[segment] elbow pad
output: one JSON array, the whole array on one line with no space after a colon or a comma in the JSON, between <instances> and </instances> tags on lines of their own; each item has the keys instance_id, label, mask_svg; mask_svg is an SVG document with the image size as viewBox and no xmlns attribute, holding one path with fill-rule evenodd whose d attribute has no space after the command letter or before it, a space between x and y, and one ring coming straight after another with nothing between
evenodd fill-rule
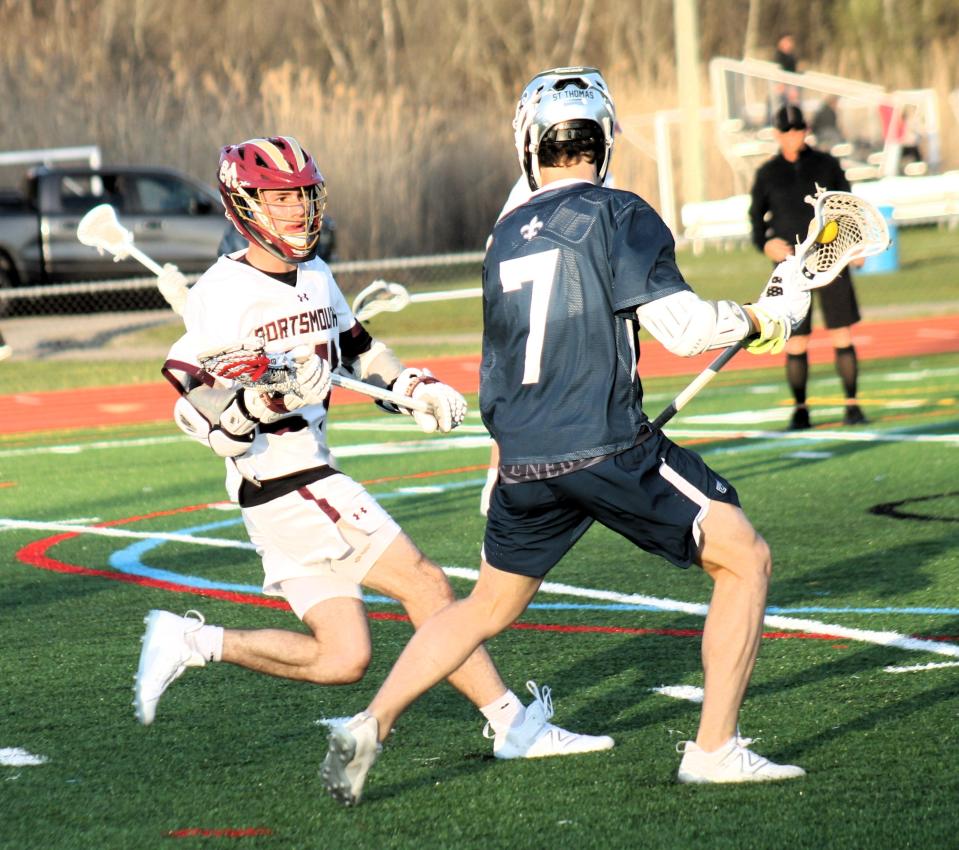
<instances>
[{"instance_id":1,"label":"elbow pad","mask_svg":"<svg viewBox=\"0 0 959 850\"><path fill-rule=\"evenodd\" d=\"M704 300L691 291L682 291L640 306L636 311L637 317L643 327L672 353L681 356L693 356L710 349L727 347L740 341L751 332L751 323L743 308L735 302L726 300L714 301Z\"/></svg>"},{"instance_id":2,"label":"elbow pad","mask_svg":"<svg viewBox=\"0 0 959 850\"><path fill-rule=\"evenodd\" d=\"M210 447L220 457L234 457L245 453L250 447L255 437L254 422L247 432L239 434L231 433L223 428L222 424L212 425L190 402L185 396L177 400L174 409L174 419L178 427L191 438Z\"/></svg>"},{"instance_id":3,"label":"elbow pad","mask_svg":"<svg viewBox=\"0 0 959 850\"><path fill-rule=\"evenodd\" d=\"M210 431L207 441L211 449L220 457L236 457L248 451L252 444L255 434L251 432L244 436L232 435L217 426Z\"/></svg>"},{"instance_id":4,"label":"elbow pad","mask_svg":"<svg viewBox=\"0 0 959 850\"><path fill-rule=\"evenodd\" d=\"M369 350L360 354L354 362L347 367L353 376L359 380L384 388L389 387L403 370L402 364L390 348L381 342L374 341Z\"/></svg>"}]
</instances>

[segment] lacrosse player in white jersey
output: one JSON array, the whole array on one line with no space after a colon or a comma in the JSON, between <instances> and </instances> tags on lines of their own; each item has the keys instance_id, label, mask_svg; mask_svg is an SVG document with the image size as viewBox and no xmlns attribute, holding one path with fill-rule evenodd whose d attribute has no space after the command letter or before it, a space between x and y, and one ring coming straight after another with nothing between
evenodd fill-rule
<instances>
[{"instance_id":1,"label":"lacrosse player in white jersey","mask_svg":"<svg viewBox=\"0 0 959 850\"><path fill-rule=\"evenodd\" d=\"M426 557L366 490L336 468L325 438L332 368L428 404L429 413L411 413L424 432L448 432L462 422L467 407L463 396L422 369L405 368L387 346L373 340L352 314L327 265L316 254L326 196L323 178L311 156L291 137L256 138L221 150L218 180L228 217L249 243L248 248L220 258L190 290L184 309L185 335L175 343L162 370L180 394L174 413L179 428L226 460L228 494L240 504L245 527L263 561L265 594L284 598L311 633L278 629L238 630L208 625L197 611L182 617L159 609L148 613L135 689L135 711L141 724L153 723L162 693L189 668L221 660L270 675L320 684L345 684L361 680L371 657L371 642L360 585L394 598L403 605L415 627L455 598L442 570ZM548 689L527 683L535 699L527 708L504 684L482 646L448 680L479 708L488 721L484 730L498 758L542 757L608 749L613 739L569 733L549 723L553 708ZM211 351L227 349L239 339L259 337L279 351L292 350L297 391L271 394L216 377L200 366Z\"/></svg>"}]
</instances>

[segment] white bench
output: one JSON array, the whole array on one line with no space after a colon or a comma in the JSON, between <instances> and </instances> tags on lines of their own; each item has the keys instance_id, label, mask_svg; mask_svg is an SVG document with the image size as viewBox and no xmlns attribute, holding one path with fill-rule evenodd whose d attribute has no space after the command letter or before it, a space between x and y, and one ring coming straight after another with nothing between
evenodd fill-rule
<instances>
[{"instance_id":1,"label":"white bench","mask_svg":"<svg viewBox=\"0 0 959 850\"><path fill-rule=\"evenodd\" d=\"M941 174L916 177L893 177L854 183L852 192L877 206L891 206L893 210L893 221L899 224L945 223L954 226L959 223L959 170ZM719 200L684 204L681 209L682 239L692 244L694 252L699 252L706 242L741 242L750 238L751 230L748 214L751 196L743 194Z\"/></svg>"}]
</instances>

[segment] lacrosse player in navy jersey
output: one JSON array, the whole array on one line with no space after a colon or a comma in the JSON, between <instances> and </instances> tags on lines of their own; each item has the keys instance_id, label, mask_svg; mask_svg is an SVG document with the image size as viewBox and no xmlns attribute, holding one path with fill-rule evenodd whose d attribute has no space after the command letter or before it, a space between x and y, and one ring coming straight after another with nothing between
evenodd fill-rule
<instances>
[{"instance_id":1,"label":"lacrosse player in navy jersey","mask_svg":"<svg viewBox=\"0 0 959 850\"><path fill-rule=\"evenodd\" d=\"M430 411L411 413L424 432L447 432L461 423L467 407L461 395L423 370L405 368L387 346L373 340L351 312L326 263L316 256L326 195L324 181L312 157L291 137L258 138L222 148L218 178L227 215L249 244L247 248L220 258L187 293L183 315L187 333L172 347L163 372L180 394L174 413L179 427L226 461L229 497L239 503L248 534L262 560L265 594L285 599L310 633L280 629L238 630L209 625L197 611L183 616L155 609L148 614L135 687L135 710L140 723L151 724L164 691L189 668L223 660L261 673L319 684L347 684L363 678L372 650L361 585L399 600L415 626L454 599L442 569L427 558L365 489L337 469L325 439L331 369L339 367L354 377L426 402ZM569 733L549 723L553 711L548 689L527 683L535 698L528 708L503 683L484 648L478 648L449 680L482 711L488 722L485 731L497 758L527 758L568 754L612 747L612 738ZM218 378L200 366L210 351L234 349L236 341L258 336L291 353L296 364L296 391L269 393Z\"/></svg>"},{"instance_id":2,"label":"lacrosse player in navy jersey","mask_svg":"<svg viewBox=\"0 0 959 850\"><path fill-rule=\"evenodd\" d=\"M483 270L484 326L480 397L482 418L499 448L499 480L491 495L479 578L470 596L440 611L417 630L368 708L332 731L322 774L328 791L342 803L357 803L379 747L403 709L524 612L548 572L597 520L642 548L682 568L698 563L715 582L702 645L706 692L696 740L685 742L677 779L683 782L716 783L779 780L805 775L800 767L774 763L750 750L738 731L739 712L759 647L771 561L769 549L740 508L735 488L693 452L676 445L648 425L637 368L640 324L676 355L689 356L745 340L751 352L778 351L809 308L809 296L796 285L798 270L793 259L780 265L754 305L702 300L692 292L676 266L672 236L658 214L636 194L601 187L613 147L614 106L602 77L595 69L563 68L536 77L519 102L514 123L517 151L533 192L529 200L498 221L489 242Z\"/></svg>"}]
</instances>

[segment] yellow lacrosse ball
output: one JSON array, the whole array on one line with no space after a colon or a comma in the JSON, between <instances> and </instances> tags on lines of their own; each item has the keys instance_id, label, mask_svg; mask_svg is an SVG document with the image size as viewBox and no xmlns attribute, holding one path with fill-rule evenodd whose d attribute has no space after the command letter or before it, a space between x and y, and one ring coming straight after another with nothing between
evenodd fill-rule
<instances>
[{"instance_id":1,"label":"yellow lacrosse ball","mask_svg":"<svg viewBox=\"0 0 959 850\"><path fill-rule=\"evenodd\" d=\"M815 241L820 244L828 244L834 241L838 235L839 227L837 220L832 220L827 222L820 232Z\"/></svg>"}]
</instances>

